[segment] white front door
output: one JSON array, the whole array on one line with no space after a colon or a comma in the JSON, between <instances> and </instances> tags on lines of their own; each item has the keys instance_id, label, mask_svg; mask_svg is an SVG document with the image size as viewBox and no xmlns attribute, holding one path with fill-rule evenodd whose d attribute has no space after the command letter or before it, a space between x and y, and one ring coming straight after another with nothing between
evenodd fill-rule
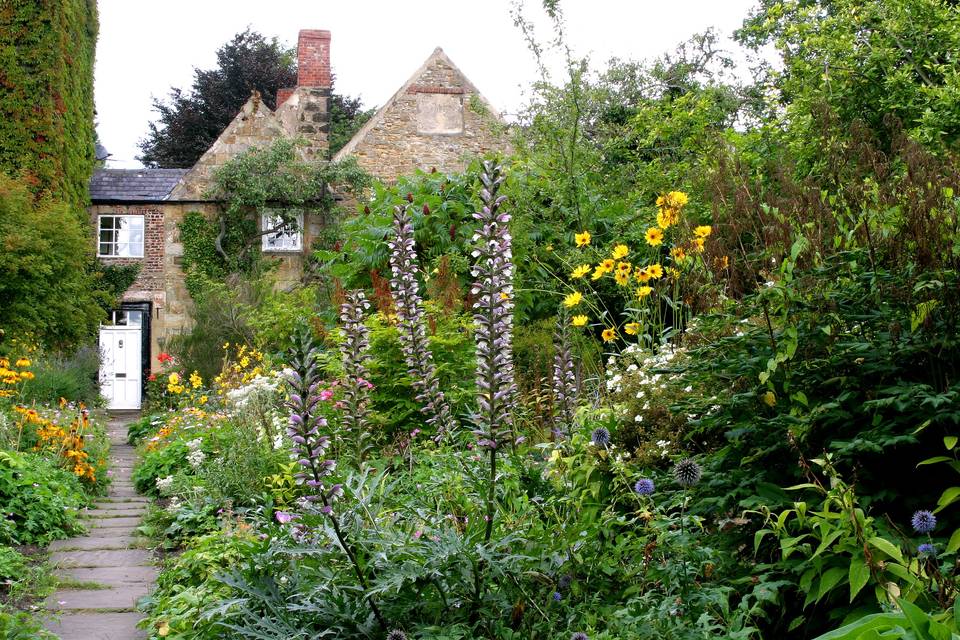
<instances>
[{"instance_id":1,"label":"white front door","mask_svg":"<svg viewBox=\"0 0 960 640\"><path fill-rule=\"evenodd\" d=\"M138 410L141 406L142 328L138 326L126 327L102 326L100 330L100 348L102 360L100 374L101 392L108 402L108 410Z\"/></svg>"}]
</instances>

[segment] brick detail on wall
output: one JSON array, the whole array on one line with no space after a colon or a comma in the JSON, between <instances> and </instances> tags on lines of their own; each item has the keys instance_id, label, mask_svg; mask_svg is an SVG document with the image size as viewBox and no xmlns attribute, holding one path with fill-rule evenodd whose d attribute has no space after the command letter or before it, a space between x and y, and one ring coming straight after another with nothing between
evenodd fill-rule
<instances>
[{"instance_id":1,"label":"brick detail on wall","mask_svg":"<svg viewBox=\"0 0 960 640\"><path fill-rule=\"evenodd\" d=\"M92 208L92 222L94 229L98 229L98 215L138 215L144 217L144 258L123 258L103 257L99 258L104 265L142 264L141 269L134 284L130 287L129 292L164 291L164 263L165 247L164 214L161 206L125 205L100 205Z\"/></svg>"},{"instance_id":2,"label":"brick detail on wall","mask_svg":"<svg viewBox=\"0 0 960 640\"><path fill-rule=\"evenodd\" d=\"M297 49L298 55L298 87L331 87L330 49L331 33L325 30L300 30Z\"/></svg>"}]
</instances>

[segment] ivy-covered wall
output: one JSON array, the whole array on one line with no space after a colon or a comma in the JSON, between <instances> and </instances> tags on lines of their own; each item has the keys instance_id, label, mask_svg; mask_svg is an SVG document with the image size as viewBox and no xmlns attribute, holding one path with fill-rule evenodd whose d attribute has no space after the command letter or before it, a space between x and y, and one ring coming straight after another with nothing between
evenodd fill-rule
<instances>
[{"instance_id":1,"label":"ivy-covered wall","mask_svg":"<svg viewBox=\"0 0 960 640\"><path fill-rule=\"evenodd\" d=\"M93 69L98 24L96 0L3 0L0 4L0 171L15 177L22 174L35 195L44 192L66 203L81 216L88 199L88 182L94 164L94 124Z\"/></svg>"}]
</instances>

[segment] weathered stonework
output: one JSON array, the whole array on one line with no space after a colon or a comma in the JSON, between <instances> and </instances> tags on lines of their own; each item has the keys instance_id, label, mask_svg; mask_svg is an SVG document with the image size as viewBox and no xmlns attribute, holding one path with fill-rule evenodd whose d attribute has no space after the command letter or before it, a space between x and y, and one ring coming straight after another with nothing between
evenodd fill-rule
<instances>
[{"instance_id":1,"label":"weathered stonework","mask_svg":"<svg viewBox=\"0 0 960 640\"><path fill-rule=\"evenodd\" d=\"M510 148L506 128L497 113L441 49L437 49L426 62L333 159L338 160L351 156L356 158L361 167L380 179L389 182L420 169L427 170L434 168L443 172L462 172L473 158L493 152L509 153Z\"/></svg>"}]
</instances>

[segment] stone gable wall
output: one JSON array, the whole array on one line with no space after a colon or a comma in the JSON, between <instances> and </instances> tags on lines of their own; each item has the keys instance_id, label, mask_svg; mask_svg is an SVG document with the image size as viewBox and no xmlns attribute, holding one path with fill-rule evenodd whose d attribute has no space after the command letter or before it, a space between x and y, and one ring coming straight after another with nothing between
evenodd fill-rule
<instances>
[{"instance_id":1,"label":"stone gable wall","mask_svg":"<svg viewBox=\"0 0 960 640\"><path fill-rule=\"evenodd\" d=\"M381 180L389 182L420 169L427 171L433 168L443 172L462 172L474 157L497 151L508 152L509 144L503 125L485 109L477 91L458 71L441 59L436 59L384 113L382 121L372 127L349 154L357 159L360 166Z\"/></svg>"}]
</instances>

